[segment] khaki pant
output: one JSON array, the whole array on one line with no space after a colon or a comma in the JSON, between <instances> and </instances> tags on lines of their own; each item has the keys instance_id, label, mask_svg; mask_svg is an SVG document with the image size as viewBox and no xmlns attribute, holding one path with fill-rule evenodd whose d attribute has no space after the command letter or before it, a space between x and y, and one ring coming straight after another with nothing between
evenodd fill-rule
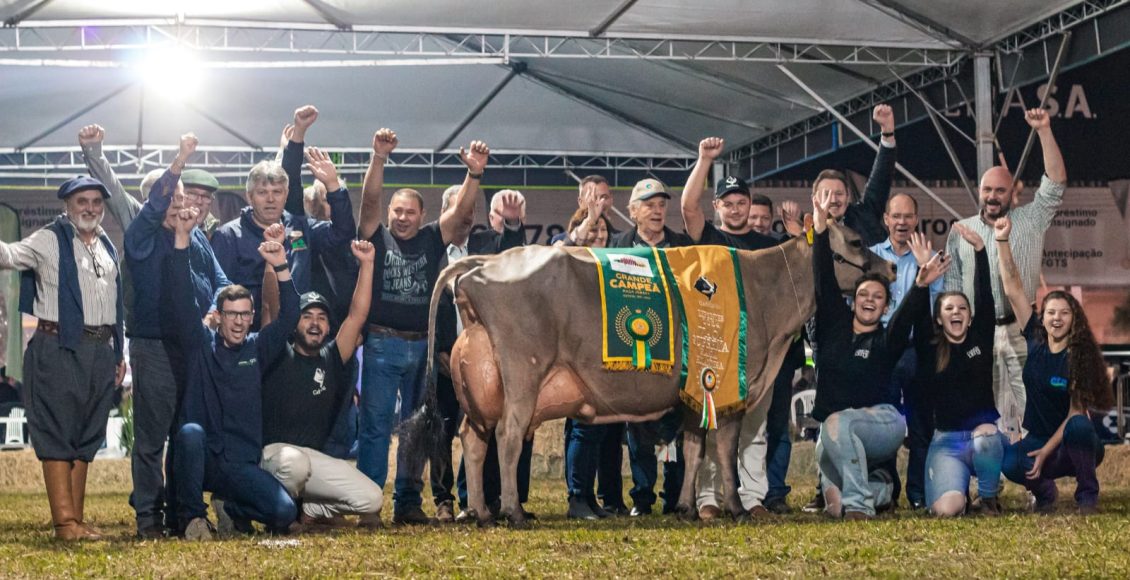
<instances>
[{"instance_id":1,"label":"khaki pant","mask_svg":"<svg viewBox=\"0 0 1130 580\"><path fill-rule=\"evenodd\" d=\"M1027 356L1027 343L1017 322L1006 325L998 325L995 330L994 349L993 383L996 406L1000 416L997 427L1012 441L1017 441L1023 434L1022 426L1026 401L1026 394L1022 375Z\"/></svg>"},{"instance_id":2,"label":"khaki pant","mask_svg":"<svg viewBox=\"0 0 1130 580\"><path fill-rule=\"evenodd\" d=\"M315 518L330 518L341 515L364 515L378 513L383 505L383 493L379 487L347 461L334 458L309 448L281 443L273 443L264 448L260 467L277 478L292 497L303 501L302 510L305 515Z\"/></svg>"}]
</instances>

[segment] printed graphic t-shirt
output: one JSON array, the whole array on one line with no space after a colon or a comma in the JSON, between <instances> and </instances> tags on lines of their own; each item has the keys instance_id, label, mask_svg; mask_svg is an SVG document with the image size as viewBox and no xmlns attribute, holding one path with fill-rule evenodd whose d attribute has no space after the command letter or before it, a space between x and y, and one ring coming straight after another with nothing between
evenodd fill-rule
<instances>
[{"instance_id":1,"label":"printed graphic t-shirt","mask_svg":"<svg viewBox=\"0 0 1130 580\"><path fill-rule=\"evenodd\" d=\"M1023 427L1032 435L1042 438L1050 438L1066 419L1070 409L1068 349L1052 354L1040 331L1040 317L1033 313L1024 332L1028 347L1028 356L1023 371L1023 378L1026 394L1026 400Z\"/></svg>"},{"instance_id":2,"label":"printed graphic t-shirt","mask_svg":"<svg viewBox=\"0 0 1130 580\"><path fill-rule=\"evenodd\" d=\"M407 240L396 239L384 224L379 225L371 240L376 250L372 306L369 317L370 323L402 331L426 332L427 328L429 303L435 282L438 277L440 265L446 253L446 245L443 241L438 222L431 222L420 228L416 236Z\"/></svg>"}]
</instances>

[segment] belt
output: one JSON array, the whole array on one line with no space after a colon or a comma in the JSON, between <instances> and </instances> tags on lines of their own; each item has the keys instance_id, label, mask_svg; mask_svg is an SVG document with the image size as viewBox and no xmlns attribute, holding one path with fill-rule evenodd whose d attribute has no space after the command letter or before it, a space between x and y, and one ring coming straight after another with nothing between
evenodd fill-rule
<instances>
[{"instance_id":1,"label":"belt","mask_svg":"<svg viewBox=\"0 0 1130 580\"><path fill-rule=\"evenodd\" d=\"M86 340L90 340L100 342L108 342L113 336L113 326L109 325L93 326L85 326L84 324L82 338ZM57 322L44 320L39 320L37 326L37 330L44 333L57 336L59 335L59 326Z\"/></svg>"},{"instance_id":2,"label":"belt","mask_svg":"<svg viewBox=\"0 0 1130 580\"><path fill-rule=\"evenodd\" d=\"M416 331L402 331L374 324L369 324L369 334L375 334L380 336L393 337L408 341L415 341L427 339L427 333Z\"/></svg>"},{"instance_id":3,"label":"belt","mask_svg":"<svg viewBox=\"0 0 1130 580\"><path fill-rule=\"evenodd\" d=\"M1011 313L1004 316L996 318L996 325L999 326L1008 325L1017 322L1017 319L1014 313Z\"/></svg>"}]
</instances>

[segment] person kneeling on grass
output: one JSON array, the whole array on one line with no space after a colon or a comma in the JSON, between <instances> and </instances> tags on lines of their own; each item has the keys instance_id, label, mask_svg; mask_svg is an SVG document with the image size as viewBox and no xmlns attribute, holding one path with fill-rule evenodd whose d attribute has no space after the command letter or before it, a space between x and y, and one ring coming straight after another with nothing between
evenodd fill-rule
<instances>
[{"instance_id":1,"label":"person kneeling on grass","mask_svg":"<svg viewBox=\"0 0 1130 580\"><path fill-rule=\"evenodd\" d=\"M336 421L350 402L354 389L354 354L363 342L362 334L370 309L375 250L369 241L353 241L351 251L360 263L360 271L348 315L332 340L327 338L330 329L331 306L325 298L312 291L301 296L299 306L300 315L291 343L285 347L285 354L266 372L262 397L264 447L260 466L279 480L294 499L301 500L300 523L304 525L344 525L343 515L360 515L362 527L379 527L383 496L380 487L349 463L323 453ZM271 303L274 285L269 281L264 284L264 302ZM265 276L274 276L271 270Z\"/></svg>"},{"instance_id":2,"label":"person kneeling on grass","mask_svg":"<svg viewBox=\"0 0 1130 580\"><path fill-rule=\"evenodd\" d=\"M1104 449L1089 415L1091 411L1104 412L1113 406L1113 394L1102 355L1081 305L1070 293L1058 290L1044 296L1039 316L1035 316L1025 296L1018 269L1008 242L1012 221L1005 217L997 219L994 230L998 251L1003 289L1027 341L1028 355L1023 372L1026 400L1023 426L1027 433L1022 439L1006 448L1004 455L1004 472L1007 478L1026 487L1035 496L1037 512L1052 513L1057 495L1056 478L1074 476L1077 482L1075 498L1080 514L1097 513L1099 488L1095 467L1103 460Z\"/></svg>"},{"instance_id":3,"label":"person kneeling on grass","mask_svg":"<svg viewBox=\"0 0 1130 580\"><path fill-rule=\"evenodd\" d=\"M256 333L250 332L255 310L249 290L236 284L222 289L215 300L221 318L216 332L201 322L193 297L188 257L189 233L197 220L195 207L180 210L175 227L174 251L165 259L164 282L171 310L174 340L180 345L186 360L187 376L178 429L174 438L174 473L179 519L186 540L204 540L213 538L213 526L208 520L202 497L205 490L213 492L213 504L221 535L236 531L251 533L251 520L262 522L273 532L285 532L297 517L297 506L281 483L259 465L262 448L262 421L261 406L262 372L285 353L287 338L298 321L298 301L282 244L267 240L259 245L260 256L278 275L281 304L279 318ZM280 223L269 229L281 230Z\"/></svg>"},{"instance_id":4,"label":"person kneeling on grass","mask_svg":"<svg viewBox=\"0 0 1130 580\"><path fill-rule=\"evenodd\" d=\"M935 430L927 452L925 481L927 505L935 515L946 517L964 514L971 473L977 476L981 514L998 515L1002 512L997 498L1003 452L1003 437L993 423L1000 417L995 407L992 382L995 309L991 286L989 263L984 240L974 230L956 223L954 229L975 249L975 314L971 314L971 305L965 293L952 291L939 294L935 299L932 317L926 293L916 288L909 297L909 314L914 321L914 339L918 363L917 379L934 415ZM913 233L910 244L918 264L925 264L931 257L932 250L922 234Z\"/></svg>"},{"instance_id":5,"label":"person kneeling on grass","mask_svg":"<svg viewBox=\"0 0 1130 580\"><path fill-rule=\"evenodd\" d=\"M905 300L884 329L881 318L889 304L889 292L885 279L873 273L866 273L856 282L852 307L846 305L836 280L828 229L830 192L822 189L813 199L815 222L814 227L813 264L816 287L816 341L820 346L818 363L816 397L812 416L822 423L816 450L827 514L846 519L871 519L879 508L892 504L894 484L881 468L871 472L868 468L894 458L906 434L906 422L895 406L889 388L891 371L908 344L911 327ZM940 255L932 258L919 269L913 293L928 293L928 286L943 274L950 262Z\"/></svg>"}]
</instances>

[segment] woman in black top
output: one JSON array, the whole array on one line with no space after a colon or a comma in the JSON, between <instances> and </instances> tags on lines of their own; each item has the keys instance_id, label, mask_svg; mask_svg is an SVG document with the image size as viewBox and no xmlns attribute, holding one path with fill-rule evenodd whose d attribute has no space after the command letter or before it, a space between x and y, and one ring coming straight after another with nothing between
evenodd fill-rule
<instances>
[{"instance_id":1,"label":"woman in black top","mask_svg":"<svg viewBox=\"0 0 1130 580\"><path fill-rule=\"evenodd\" d=\"M997 219L994 232L998 249L1003 289L1027 339L1028 355L1023 372L1026 400L1023 426L1027 433L1019 442L1005 448L1004 473L1012 481L1023 485L1036 497L1036 510L1045 513L1053 511L1057 493L1056 478L1071 476L1076 478L1075 498L1080 514L1097 513L1099 486L1095 471L1103 456L1103 448L1089 415L1091 411L1105 412L1113 406L1113 394L1105 363L1081 305L1070 293L1058 290L1049 293L1043 300L1038 316L1034 316L1025 294L1008 242L1012 225L1008 217Z\"/></svg>"},{"instance_id":2,"label":"woman in black top","mask_svg":"<svg viewBox=\"0 0 1130 580\"><path fill-rule=\"evenodd\" d=\"M984 241L979 234L960 224L954 224L955 231L975 249L975 296L976 312L972 314L969 299L963 292L953 291L941 293L935 298L932 316L924 293L914 292L909 300L915 324L914 338L918 364L918 380L934 414L935 431L928 450L926 462L926 498L932 512L940 516L956 516L964 512L971 475L977 475L982 513L1000 514L997 497L1003 452L1003 439L993 423L999 418L994 401L992 380L995 309L991 286L989 263ZM930 250L921 234L915 233L909 243L919 260L929 256Z\"/></svg>"},{"instance_id":3,"label":"woman in black top","mask_svg":"<svg viewBox=\"0 0 1130 580\"><path fill-rule=\"evenodd\" d=\"M868 519L874 516L877 496L869 477L868 465L883 462L894 457L905 436L905 420L896 408L888 390L891 371L908 344L911 322L901 307L892 318L888 328L882 327L881 318L888 306L889 292L886 280L877 274L865 273L855 284L853 305L849 307L844 300L835 276L827 223L830 194L826 189L814 196L815 231L813 263L816 286L816 339L821 351L817 366L817 391L813 417L823 423L816 449L828 513L848 519ZM928 292L927 287L945 272L949 259L940 255L932 258L919 269L914 293ZM888 488L891 482L875 482Z\"/></svg>"}]
</instances>

